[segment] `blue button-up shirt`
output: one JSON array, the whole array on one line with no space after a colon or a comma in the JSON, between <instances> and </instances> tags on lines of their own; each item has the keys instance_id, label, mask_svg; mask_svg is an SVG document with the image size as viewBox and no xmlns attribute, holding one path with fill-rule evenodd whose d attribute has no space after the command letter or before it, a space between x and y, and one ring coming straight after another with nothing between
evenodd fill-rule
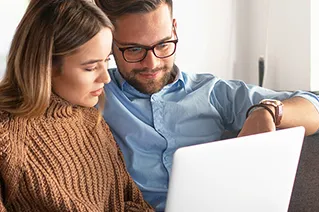
<instances>
[{"instance_id":1,"label":"blue button-up shirt","mask_svg":"<svg viewBox=\"0 0 319 212\"><path fill-rule=\"evenodd\" d=\"M265 98L269 98L281 100L294 96L301 96L311 101L319 109L318 96L308 93L299 91L294 93L286 92L277 92L256 86L248 85L241 81L222 80L210 74L192 74L180 72L176 66L177 74L174 82L166 86L160 92L150 95L141 93L127 83L116 69L110 70L111 82L105 86L106 102L104 113L104 117L111 129L114 137L123 152L127 167L129 172L143 193L145 199L158 211L164 210L168 188L169 178L171 171L173 154L177 148L202 143L219 140L224 130L240 130L244 123L247 109Z\"/></svg>"}]
</instances>

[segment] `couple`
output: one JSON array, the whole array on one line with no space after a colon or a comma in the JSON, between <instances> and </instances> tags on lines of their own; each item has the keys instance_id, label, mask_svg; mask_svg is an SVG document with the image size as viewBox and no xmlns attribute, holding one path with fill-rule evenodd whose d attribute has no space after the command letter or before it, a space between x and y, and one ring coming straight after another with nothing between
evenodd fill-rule
<instances>
[{"instance_id":1,"label":"couple","mask_svg":"<svg viewBox=\"0 0 319 212\"><path fill-rule=\"evenodd\" d=\"M6 74L0 85L0 149L1 209L11 211L152 211L151 205L156 211L164 211L173 152L179 147L212 141L220 139L224 130L241 130L239 136L253 134L301 125L305 127L307 135L315 133L319 126L319 101L317 96L304 92L276 92L237 81L230 81L219 79L209 74L187 74L179 70L173 61L178 41L177 21L172 17L172 0L95 0L96 4L103 12L86 0L52 0L48 1L32 0L15 34L9 54ZM110 53L114 55L118 69L106 71Z\"/></svg>"}]
</instances>

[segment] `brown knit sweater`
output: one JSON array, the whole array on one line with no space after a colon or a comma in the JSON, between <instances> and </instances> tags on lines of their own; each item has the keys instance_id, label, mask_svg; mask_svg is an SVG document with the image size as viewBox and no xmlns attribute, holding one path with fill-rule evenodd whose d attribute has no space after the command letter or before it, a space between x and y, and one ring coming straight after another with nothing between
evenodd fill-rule
<instances>
[{"instance_id":1,"label":"brown knit sweater","mask_svg":"<svg viewBox=\"0 0 319 212\"><path fill-rule=\"evenodd\" d=\"M12 116L0 110L0 211L21 211L25 212L48 211L88 211L92 212L111 211L153 211L149 205L143 199L142 195L126 170L123 158L116 144L106 123L102 121L95 127L99 112L94 108L86 108L75 106L52 94L50 105L44 116L27 119Z\"/></svg>"}]
</instances>

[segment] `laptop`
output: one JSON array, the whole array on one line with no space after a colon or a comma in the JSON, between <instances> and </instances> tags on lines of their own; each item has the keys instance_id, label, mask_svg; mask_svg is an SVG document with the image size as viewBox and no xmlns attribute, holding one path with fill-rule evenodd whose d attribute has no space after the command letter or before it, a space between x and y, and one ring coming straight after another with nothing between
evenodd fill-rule
<instances>
[{"instance_id":1,"label":"laptop","mask_svg":"<svg viewBox=\"0 0 319 212\"><path fill-rule=\"evenodd\" d=\"M305 130L302 126L270 132L202 144L180 148L174 154L165 212L250 212L286 212L288 209L293 186L305 132Z\"/></svg>"}]
</instances>

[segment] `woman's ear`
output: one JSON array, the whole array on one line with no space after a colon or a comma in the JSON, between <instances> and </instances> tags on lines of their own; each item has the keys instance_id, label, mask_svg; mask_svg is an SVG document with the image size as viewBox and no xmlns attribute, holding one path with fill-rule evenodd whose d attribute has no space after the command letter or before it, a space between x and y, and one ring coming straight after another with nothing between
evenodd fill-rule
<instances>
[{"instance_id":1,"label":"woman's ear","mask_svg":"<svg viewBox=\"0 0 319 212\"><path fill-rule=\"evenodd\" d=\"M56 66L58 65L53 65L52 68L51 73L51 77L54 78L59 76L60 74L61 76L61 67Z\"/></svg>"},{"instance_id":2,"label":"woman's ear","mask_svg":"<svg viewBox=\"0 0 319 212\"><path fill-rule=\"evenodd\" d=\"M54 57L53 61L52 62L52 67L51 74L52 78L55 77L59 77L57 76L61 75L62 72L63 60L61 57L57 58Z\"/></svg>"}]
</instances>

